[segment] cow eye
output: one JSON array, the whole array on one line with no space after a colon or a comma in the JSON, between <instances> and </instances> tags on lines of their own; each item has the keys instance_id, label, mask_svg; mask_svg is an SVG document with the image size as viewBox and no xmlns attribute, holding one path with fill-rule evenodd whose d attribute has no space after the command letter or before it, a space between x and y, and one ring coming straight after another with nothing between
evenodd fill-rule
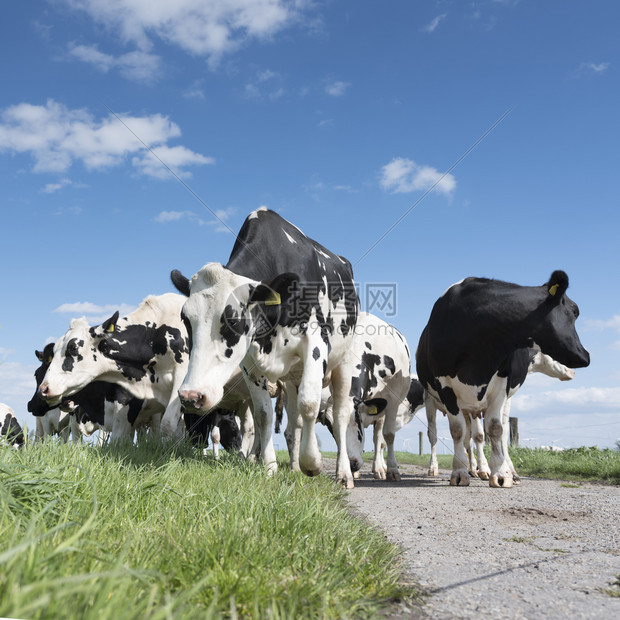
<instances>
[{"instance_id":1,"label":"cow eye","mask_svg":"<svg viewBox=\"0 0 620 620\"><path fill-rule=\"evenodd\" d=\"M99 343L98 348L100 352L105 353L109 350L109 345L107 341L107 340L104 339Z\"/></svg>"},{"instance_id":2,"label":"cow eye","mask_svg":"<svg viewBox=\"0 0 620 620\"><path fill-rule=\"evenodd\" d=\"M67 346L66 350L69 354L73 355L77 354L78 350L77 344L73 341L70 341Z\"/></svg>"}]
</instances>

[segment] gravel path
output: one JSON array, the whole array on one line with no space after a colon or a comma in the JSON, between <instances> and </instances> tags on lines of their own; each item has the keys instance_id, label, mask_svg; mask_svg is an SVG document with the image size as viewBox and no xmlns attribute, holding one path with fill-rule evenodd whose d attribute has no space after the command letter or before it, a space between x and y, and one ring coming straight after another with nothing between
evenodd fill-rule
<instances>
[{"instance_id":1,"label":"gravel path","mask_svg":"<svg viewBox=\"0 0 620 620\"><path fill-rule=\"evenodd\" d=\"M383 529L388 537L403 548L412 579L428 592L422 611L398 607L390 617L471 618L481 616L500 618L620 618L620 600L603 593L620 573L620 487L581 483L577 486L561 481L524 479L520 486L509 489L490 489L487 482L473 480L469 487L450 488L448 472L442 472L439 478L429 478L424 467L401 465L402 481L397 483L373 480L367 466L348 497L352 509Z\"/></svg>"}]
</instances>

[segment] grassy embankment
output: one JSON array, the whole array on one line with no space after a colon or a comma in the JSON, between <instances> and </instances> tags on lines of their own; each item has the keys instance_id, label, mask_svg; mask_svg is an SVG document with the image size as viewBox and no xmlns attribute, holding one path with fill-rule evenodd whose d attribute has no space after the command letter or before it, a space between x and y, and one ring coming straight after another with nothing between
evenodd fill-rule
<instances>
[{"instance_id":1,"label":"grassy embankment","mask_svg":"<svg viewBox=\"0 0 620 620\"><path fill-rule=\"evenodd\" d=\"M19 451L0 449L0 617L45 618L207 618L230 617L267 618L367 618L393 599L415 595L411 587L402 585L400 553L384 536L348 514L341 490L326 475L312 479L287 471L285 462L275 478L267 478L263 469L225 455L220 462L201 457L185 445L171 451L158 446L93 448L48 442Z\"/></svg>"}]
</instances>

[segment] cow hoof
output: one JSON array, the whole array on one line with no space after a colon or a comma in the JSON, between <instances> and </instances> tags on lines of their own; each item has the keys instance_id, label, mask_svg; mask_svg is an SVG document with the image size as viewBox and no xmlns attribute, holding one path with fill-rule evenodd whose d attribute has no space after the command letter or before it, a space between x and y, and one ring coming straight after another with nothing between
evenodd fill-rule
<instances>
[{"instance_id":1,"label":"cow hoof","mask_svg":"<svg viewBox=\"0 0 620 620\"><path fill-rule=\"evenodd\" d=\"M470 476L471 477L476 478L480 477L479 476L477 471L470 471L468 472Z\"/></svg>"},{"instance_id":2,"label":"cow hoof","mask_svg":"<svg viewBox=\"0 0 620 620\"><path fill-rule=\"evenodd\" d=\"M386 479L389 481L393 481L400 482L401 480L401 476L399 472L397 471L388 471Z\"/></svg>"},{"instance_id":3,"label":"cow hoof","mask_svg":"<svg viewBox=\"0 0 620 620\"><path fill-rule=\"evenodd\" d=\"M340 485L343 489L350 490L354 488L354 484L353 477L344 477L339 480L338 481Z\"/></svg>"},{"instance_id":4,"label":"cow hoof","mask_svg":"<svg viewBox=\"0 0 620 620\"><path fill-rule=\"evenodd\" d=\"M273 463L267 464L267 475L270 477L274 476L274 475L277 471L277 464L278 463L274 462Z\"/></svg>"},{"instance_id":5,"label":"cow hoof","mask_svg":"<svg viewBox=\"0 0 620 620\"><path fill-rule=\"evenodd\" d=\"M479 470L478 475L481 480L489 480L490 476L490 472L484 471L480 471Z\"/></svg>"},{"instance_id":6,"label":"cow hoof","mask_svg":"<svg viewBox=\"0 0 620 620\"><path fill-rule=\"evenodd\" d=\"M438 468L429 468L428 472L428 476L431 477L436 477L439 475Z\"/></svg>"},{"instance_id":7,"label":"cow hoof","mask_svg":"<svg viewBox=\"0 0 620 620\"><path fill-rule=\"evenodd\" d=\"M384 471L373 471L373 478L376 479L380 480L384 480L386 479L386 475Z\"/></svg>"},{"instance_id":8,"label":"cow hoof","mask_svg":"<svg viewBox=\"0 0 620 620\"><path fill-rule=\"evenodd\" d=\"M450 482L450 486L469 486L470 482L469 476L466 474L459 473L455 473L451 475Z\"/></svg>"},{"instance_id":9,"label":"cow hoof","mask_svg":"<svg viewBox=\"0 0 620 620\"><path fill-rule=\"evenodd\" d=\"M318 476L321 472L321 468L313 469L306 469L302 467L301 470L305 475L309 477L313 477Z\"/></svg>"},{"instance_id":10,"label":"cow hoof","mask_svg":"<svg viewBox=\"0 0 620 620\"><path fill-rule=\"evenodd\" d=\"M519 485L521 484L521 480L519 476L517 474L513 474L513 479L514 485Z\"/></svg>"},{"instance_id":11,"label":"cow hoof","mask_svg":"<svg viewBox=\"0 0 620 620\"><path fill-rule=\"evenodd\" d=\"M353 473L353 478L356 479L360 479L361 474L360 474L359 470L354 472Z\"/></svg>"},{"instance_id":12,"label":"cow hoof","mask_svg":"<svg viewBox=\"0 0 620 620\"><path fill-rule=\"evenodd\" d=\"M511 488L513 485L513 481L512 477L499 475L492 475L489 480L489 486L493 488Z\"/></svg>"}]
</instances>

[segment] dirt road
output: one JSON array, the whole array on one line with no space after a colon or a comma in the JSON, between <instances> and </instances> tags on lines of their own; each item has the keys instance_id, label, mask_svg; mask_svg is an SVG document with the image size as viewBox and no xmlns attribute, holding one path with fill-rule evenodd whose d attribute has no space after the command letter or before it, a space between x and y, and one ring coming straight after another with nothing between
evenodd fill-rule
<instances>
[{"instance_id":1,"label":"dirt road","mask_svg":"<svg viewBox=\"0 0 620 620\"><path fill-rule=\"evenodd\" d=\"M426 468L402 465L403 480L397 484L373 480L366 465L363 475L349 495L351 508L385 531L388 538L402 547L411 577L428 592L422 614L434 618L464 618L483 617L519 619L552 618L620 618L620 598L613 598L602 592L620 575L620 488L607 486L525 478L520 486L509 489L490 489L487 483L474 479L469 487L449 487L448 471L435 479L425 476ZM400 607L394 611L392 618L420 617L420 612Z\"/></svg>"}]
</instances>

